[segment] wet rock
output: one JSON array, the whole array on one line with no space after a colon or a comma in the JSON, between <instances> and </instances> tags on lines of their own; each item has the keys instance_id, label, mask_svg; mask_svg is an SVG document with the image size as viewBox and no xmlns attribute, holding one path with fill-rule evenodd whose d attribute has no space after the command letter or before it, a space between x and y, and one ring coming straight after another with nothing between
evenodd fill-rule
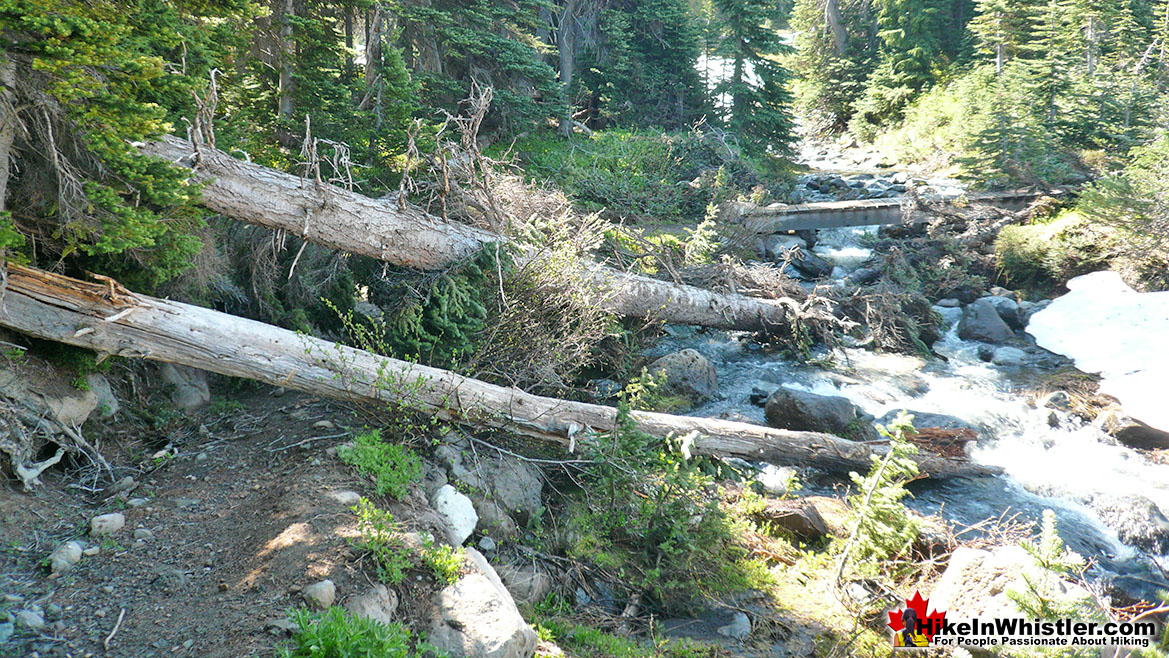
<instances>
[{"instance_id":1,"label":"wet rock","mask_svg":"<svg viewBox=\"0 0 1169 658\"><path fill-rule=\"evenodd\" d=\"M800 237L791 235L770 235L762 238L764 257L775 262L783 262L791 250L797 248L805 251L808 247L807 243Z\"/></svg>"},{"instance_id":2,"label":"wet rock","mask_svg":"<svg viewBox=\"0 0 1169 658\"><path fill-rule=\"evenodd\" d=\"M945 414L907 410L909 414L913 416L913 426L918 429L925 428L953 430L958 429L967 429L977 432L978 426L954 416ZM901 410L891 410L878 419L875 423L886 425L890 424L901 412Z\"/></svg>"},{"instance_id":3,"label":"wet rock","mask_svg":"<svg viewBox=\"0 0 1169 658\"><path fill-rule=\"evenodd\" d=\"M194 411L209 403L211 398L206 372L195 368L167 363L160 365L159 372L160 378L167 384L173 387L171 399L175 406L187 411Z\"/></svg>"},{"instance_id":4,"label":"wet rock","mask_svg":"<svg viewBox=\"0 0 1169 658\"><path fill-rule=\"evenodd\" d=\"M757 387L753 387L750 392L748 398L750 403L755 406L764 407L766 403L767 399L770 395L768 391Z\"/></svg>"},{"instance_id":5,"label":"wet rock","mask_svg":"<svg viewBox=\"0 0 1169 658\"><path fill-rule=\"evenodd\" d=\"M1014 338L1014 333L1000 315L992 303L985 299L979 299L964 308L958 331L959 337L965 340L975 340L995 344Z\"/></svg>"},{"instance_id":6,"label":"wet rock","mask_svg":"<svg viewBox=\"0 0 1169 658\"><path fill-rule=\"evenodd\" d=\"M947 568L930 593L930 607L935 610L943 610L957 617L1012 617L1023 616L1009 596L1009 591L1020 591L1027 587L1024 577L1036 583L1049 582L1047 595L1059 602L1067 603L1088 596L1087 590L1066 581L1047 581L1033 557L1020 546L1002 546L989 550L959 547L952 553Z\"/></svg>"},{"instance_id":7,"label":"wet rock","mask_svg":"<svg viewBox=\"0 0 1169 658\"><path fill-rule=\"evenodd\" d=\"M386 624L390 624L393 620L393 615L397 608L399 603L397 594L382 584L375 584L372 589L361 595L350 599L345 603L344 608L358 617Z\"/></svg>"},{"instance_id":8,"label":"wet rock","mask_svg":"<svg viewBox=\"0 0 1169 658\"><path fill-rule=\"evenodd\" d=\"M1023 365L1027 360L1027 355L1024 351L1013 347L1005 346L995 349L993 354L992 361L995 365L1007 367L1015 367Z\"/></svg>"},{"instance_id":9,"label":"wet rock","mask_svg":"<svg viewBox=\"0 0 1169 658\"><path fill-rule=\"evenodd\" d=\"M504 565L497 568L498 575L518 606L530 606L542 602L553 587L552 577L531 565Z\"/></svg>"},{"instance_id":10,"label":"wet rock","mask_svg":"<svg viewBox=\"0 0 1169 658\"><path fill-rule=\"evenodd\" d=\"M479 519L471 499L448 484L442 487L437 491L432 500L433 507L446 522L449 542L456 546L461 546L474 531Z\"/></svg>"},{"instance_id":11,"label":"wet rock","mask_svg":"<svg viewBox=\"0 0 1169 658\"><path fill-rule=\"evenodd\" d=\"M796 475L795 469L788 467L781 467L766 463L755 478L765 493L772 496L782 496L788 493Z\"/></svg>"},{"instance_id":12,"label":"wet rock","mask_svg":"<svg viewBox=\"0 0 1169 658\"><path fill-rule=\"evenodd\" d=\"M652 362L647 368L648 372L664 375L665 383L662 389L665 393L684 396L696 404L711 399L718 391L718 379L716 370L709 360L694 349L685 349L678 352L666 355Z\"/></svg>"},{"instance_id":13,"label":"wet rock","mask_svg":"<svg viewBox=\"0 0 1169 658\"><path fill-rule=\"evenodd\" d=\"M51 572L55 574L69 571L81 560L83 552L83 547L79 541L67 541L61 545L50 554L49 559Z\"/></svg>"},{"instance_id":14,"label":"wet rock","mask_svg":"<svg viewBox=\"0 0 1169 658\"><path fill-rule=\"evenodd\" d=\"M988 362L992 361L994 354L994 347L986 344L979 344L977 348L977 355L980 360L984 362Z\"/></svg>"},{"instance_id":15,"label":"wet rock","mask_svg":"<svg viewBox=\"0 0 1169 658\"><path fill-rule=\"evenodd\" d=\"M429 624L428 640L440 650L446 652L453 658L528 658L534 653L538 640L537 634L524 620L499 576L482 555L474 549L467 549L467 565L470 571L456 582L440 591L435 597L434 616Z\"/></svg>"},{"instance_id":16,"label":"wet rock","mask_svg":"<svg viewBox=\"0 0 1169 658\"><path fill-rule=\"evenodd\" d=\"M93 517L90 521L90 534L94 536L102 536L112 534L117 532L123 528L125 524L125 518L123 514L117 512L100 515Z\"/></svg>"},{"instance_id":17,"label":"wet rock","mask_svg":"<svg viewBox=\"0 0 1169 658\"><path fill-rule=\"evenodd\" d=\"M991 296L983 298L993 306L1000 317L1011 329L1015 330L1022 329L1025 325L1018 303L1012 298L1000 296Z\"/></svg>"},{"instance_id":18,"label":"wet rock","mask_svg":"<svg viewBox=\"0 0 1169 658\"><path fill-rule=\"evenodd\" d=\"M301 593L304 599L309 606L317 610L326 610L333 605L336 595L336 588L334 583L328 579L306 586Z\"/></svg>"},{"instance_id":19,"label":"wet rock","mask_svg":"<svg viewBox=\"0 0 1169 658\"><path fill-rule=\"evenodd\" d=\"M962 316L962 311L960 308L946 307L935 305L931 309L942 318L944 328L948 330L952 326L959 322Z\"/></svg>"},{"instance_id":20,"label":"wet rock","mask_svg":"<svg viewBox=\"0 0 1169 658\"><path fill-rule=\"evenodd\" d=\"M954 298L946 298L938 301L935 305L945 308L960 308L962 304L958 299Z\"/></svg>"},{"instance_id":21,"label":"wet rock","mask_svg":"<svg viewBox=\"0 0 1169 658\"><path fill-rule=\"evenodd\" d=\"M1134 495L1123 496L1103 496L1094 500L1091 505L1106 526L1115 531L1122 542L1153 554L1160 555L1169 552L1169 521L1155 503L1145 497Z\"/></svg>"},{"instance_id":22,"label":"wet rock","mask_svg":"<svg viewBox=\"0 0 1169 658\"><path fill-rule=\"evenodd\" d=\"M817 278L829 276L833 272L834 265L831 261L821 256L810 250L801 249L793 254L792 264L810 277Z\"/></svg>"},{"instance_id":23,"label":"wet rock","mask_svg":"<svg viewBox=\"0 0 1169 658\"><path fill-rule=\"evenodd\" d=\"M1129 416L1122 410L1118 408L1110 408L1096 418L1102 429L1122 443L1130 447L1145 449L1160 449L1169 448L1169 433L1150 426Z\"/></svg>"},{"instance_id":24,"label":"wet rock","mask_svg":"<svg viewBox=\"0 0 1169 658\"><path fill-rule=\"evenodd\" d=\"M849 274L847 278L847 282L853 285L866 285L876 282L880 277L882 273L881 268L865 267L861 267Z\"/></svg>"},{"instance_id":25,"label":"wet rock","mask_svg":"<svg viewBox=\"0 0 1169 658\"><path fill-rule=\"evenodd\" d=\"M1055 409L1065 411L1069 410L1071 406L1071 397L1066 391L1058 390L1047 395L1038 401L1037 406L1043 408Z\"/></svg>"},{"instance_id":26,"label":"wet rock","mask_svg":"<svg viewBox=\"0 0 1169 658\"><path fill-rule=\"evenodd\" d=\"M774 427L784 429L825 432L855 439L863 438L866 434L857 407L845 397L820 395L803 391L781 388L773 393L768 399L765 408L765 414L768 424Z\"/></svg>"}]
</instances>

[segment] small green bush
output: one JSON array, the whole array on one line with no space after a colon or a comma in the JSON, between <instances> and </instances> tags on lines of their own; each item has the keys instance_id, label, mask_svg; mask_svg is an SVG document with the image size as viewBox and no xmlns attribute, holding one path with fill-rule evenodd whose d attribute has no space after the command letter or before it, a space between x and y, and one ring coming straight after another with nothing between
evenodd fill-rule
<instances>
[{"instance_id":1,"label":"small green bush","mask_svg":"<svg viewBox=\"0 0 1169 658\"><path fill-rule=\"evenodd\" d=\"M424 642L414 643L412 633L405 625L396 622L388 625L359 617L335 607L323 613L314 613L304 610L298 610L290 613L290 619L298 626L293 638L293 646L283 648L278 655L284 658L410 658L441 655L436 649Z\"/></svg>"},{"instance_id":2,"label":"small green bush","mask_svg":"<svg viewBox=\"0 0 1169 658\"><path fill-rule=\"evenodd\" d=\"M1049 292L1063 286L1070 278L1099 269L1105 265L1113 252L1108 235L1095 228L1077 211L1065 211L1048 222L1004 227L996 239L995 250L999 274L1012 286L1044 292Z\"/></svg>"},{"instance_id":3,"label":"small green bush","mask_svg":"<svg viewBox=\"0 0 1169 658\"><path fill-rule=\"evenodd\" d=\"M463 549L444 544L437 544L432 537L427 536L424 540L421 552L423 563L431 569L440 584L452 584L456 582L461 574L465 553Z\"/></svg>"},{"instance_id":4,"label":"small green bush","mask_svg":"<svg viewBox=\"0 0 1169 658\"><path fill-rule=\"evenodd\" d=\"M391 514L374 506L368 499L361 498L358 504L351 509L357 515L358 527L361 537L355 544L360 549L366 551L372 556L377 567L379 581L396 586L404 580L406 571L413 566L410 550L397 535L398 528Z\"/></svg>"},{"instance_id":5,"label":"small green bush","mask_svg":"<svg viewBox=\"0 0 1169 658\"><path fill-rule=\"evenodd\" d=\"M408 492L409 484L420 479L422 475L422 463L418 456L408 447L383 441L380 430L375 429L363 432L356 436L354 447L343 447L338 450L338 457L348 464L352 465L360 472L375 479L377 494L388 495L397 500L403 500Z\"/></svg>"}]
</instances>

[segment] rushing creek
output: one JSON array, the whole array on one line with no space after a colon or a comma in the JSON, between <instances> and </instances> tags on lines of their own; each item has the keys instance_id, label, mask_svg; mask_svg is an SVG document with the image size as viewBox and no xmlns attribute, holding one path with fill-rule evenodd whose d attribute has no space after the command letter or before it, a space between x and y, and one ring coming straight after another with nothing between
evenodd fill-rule
<instances>
[{"instance_id":1,"label":"rushing creek","mask_svg":"<svg viewBox=\"0 0 1169 658\"><path fill-rule=\"evenodd\" d=\"M650 357L687 348L697 349L717 366L720 384L719 396L691 411L692 415L730 418L765 424L764 409L750 399L782 387L847 398L875 419L897 410L954 416L978 428L979 439L967 449L972 461L1002 467L1004 476L913 483L907 505L924 513L937 513L963 527L989 518L1017 516L1022 521L1037 521L1045 508L1054 510L1059 520L1059 532L1069 546L1096 564L1090 574L1128 593L1150 597L1166 584L1159 564L1169 566L1164 556L1148 555L1122 543L1091 507L1101 496L1140 496L1169 511L1169 466L1161 465L1122 445L1097 427L1065 412L1035 405L1027 391L1045 373L1069 361L1040 349L1030 335L1023 334L1027 356L1021 365L999 366L979 359L979 343L960 339L956 332L961 309L935 307L950 326L933 348L943 359L929 360L850 347L819 353L818 365L808 365L767 353L739 334L674 327L649 353ZM841 279L871 256L864 240L876 227L823 230L813 251L835 263L833 278ZM806 474L800 494L838 490L848 482ZM949 181L929 181L943 195L957 188ZM826 195L808 191L806 200L825 200Z\"/></svg>"}]
</instances>

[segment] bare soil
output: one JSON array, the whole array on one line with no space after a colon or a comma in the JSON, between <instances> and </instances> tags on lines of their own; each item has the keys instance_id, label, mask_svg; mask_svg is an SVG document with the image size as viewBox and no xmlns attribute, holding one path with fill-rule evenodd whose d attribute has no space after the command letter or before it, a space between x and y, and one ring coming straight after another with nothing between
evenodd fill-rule
<instances>
[{"instance_id":1,"label":"bare soil","mask_svg":"<svg viewBox=\"0 0 1169 658\"><path fill-rule=\"evenodd\" d=\"M354 514L334 497L344 490L371 496L371 487L327 451L361 428L360 420L340 405L290 393L280 396L269 388L230 394L240 405L226 405L183 419L160 432L116 422L88 433L106 437L106 450L119 478L131 474L138 483L133 490L113 495L85 490L76 473L45 473L45 485L30 496L11 481L0 487L0 608L14 612L35 603L45 610L47 625L38 634L21 627L9 642L0 644L0 656L99 656L122 657L173 656L237 657L274 655L288 632L278 626L290 609L303 604L300 588L326 578L336 583L339 603L368 589L370 583L357 550L347 541L356 535ZM60 544L72 538L101 549L63 575L51 575L41 562ZM126 527L106 539L87 537L89 518L113 510L125 514ZM411 511L425 505L380 503L410 530L435 530L432 524L411 521ZM173 457L153 457L153 446L163 442L171 444ZM423 595L402 587L403 608L412 607L407 597ZM153 537L135 540L135 529L149 529ZM147 499L140 507L126 506L130 498Z\"/></svg>"}]
</instances>

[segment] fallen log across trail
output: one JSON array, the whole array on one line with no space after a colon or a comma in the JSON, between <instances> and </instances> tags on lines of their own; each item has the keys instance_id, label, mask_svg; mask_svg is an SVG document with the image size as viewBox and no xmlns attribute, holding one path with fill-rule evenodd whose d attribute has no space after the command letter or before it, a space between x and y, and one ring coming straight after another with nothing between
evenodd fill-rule
<instances>
[{"instance_id":1,"label":"fallen log across trail","mask_svg":"<svg viewBox=\"0 0 1169 658\"><path fill-rule=\"evenodd\" d=\"M389 358L258 322L191 305L131 293L110 280L92 283L9 263L7 287L0 302L0 325L32 336L95 350L100 354L142 358L190 366L225 375L246 378L335 399L400 404L454 423L483 428L496 428L567 446L591 440L593 433L613 430L618 412L612 407L544 397L468 378L452 372ZM833 471L867 470L872 456L885 453L887 446L853 442L828 434L777 429L731 421L635 411L631 415L640 430L657 437L691 435L691 453L815 467ZM932 477L981 476L997 473L994 468L925 453L916 456L921 473Z\"/></svg>"},{"instance_id":2,"label":"fallen log across trail","mask_svg":"<svg viewBox=\"0 0 1169 658\"><path fill-rule=\"evenodd\" d=\"M240 160L207 145L194 146L185 140L169 136L139 145L140 153L193 169L202 187L202 204L209 209L240 221L290 233L330 248L378 259L395 265L424 270L441 269L466 259L487 245L509 241L505 236L457 222L447 222L417 207L390 199L374 199L345 189ZM582 283L591 286L590 295L598 306L622 316L647 318L673 323L749 331L786 331L800 314L800 303L790 299L760 299L732 293L722 293L633 274L588 261L580 263ZM539 250L528 248L521 250L520 265L548 256Z\"/></svg>"}]
</instances>

